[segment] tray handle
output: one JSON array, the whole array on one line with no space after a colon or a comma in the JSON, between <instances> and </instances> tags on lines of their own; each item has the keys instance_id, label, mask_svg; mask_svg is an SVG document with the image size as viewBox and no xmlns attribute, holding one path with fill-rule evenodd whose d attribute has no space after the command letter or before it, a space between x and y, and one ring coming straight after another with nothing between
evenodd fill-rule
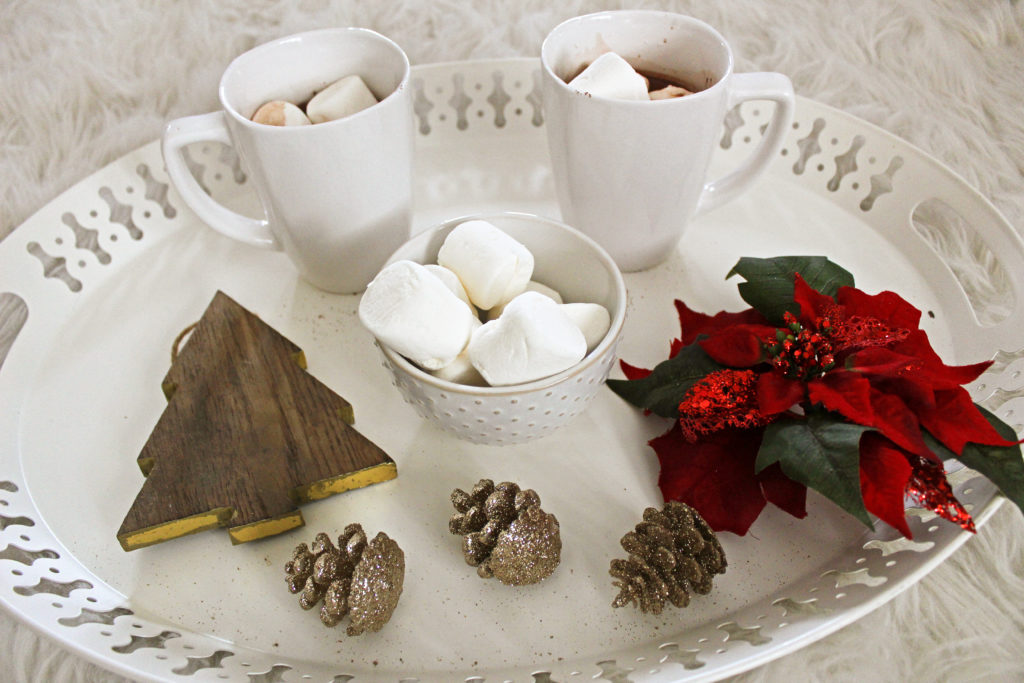
<instances>
[{"instance_id":1,"label":"tray handle","mask_svg":"<svg viewBox=\"0 0 1024 683\"><path fill-rule=\"evenodd\" d=\"M908 220L913 230L914 214L925 201L933 200L943 203L959 216L982 244L988 249L1009 275L1009 282L1013 300L1011 312L1003 319L993 324L982 324L974 315L978 328L972 332L989 351L994 347L1006 351L1014 351L1024 348L1024 240L997 208L982 194L958 178L950 169L943 167L944 173L935 173L924 186L929 190L913 203Z\"/></svg>"}]
</instances>

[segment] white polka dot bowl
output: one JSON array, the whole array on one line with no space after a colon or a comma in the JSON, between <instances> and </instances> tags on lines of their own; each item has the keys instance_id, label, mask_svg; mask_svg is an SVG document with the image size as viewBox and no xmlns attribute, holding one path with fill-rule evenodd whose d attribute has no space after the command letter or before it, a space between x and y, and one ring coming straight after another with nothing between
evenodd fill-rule
<instances>
[{"instance_id":1,"label":"white polka dot bowl","mask_svg":"<svg viewBox=\"0 0 1024 683\"><path fill-rule=\"evenodd\" d=\"M395 351L378 342L396 387L421 416L457 437L474 443L500 446L525 442L551 434L583 411L605 383L614 362L624 326L627 298L623 276L612 259L598 244L578 231L558 221L528 214L507 212L460 217L417 234L395 252L388 262L406 259L425 264L435 263L438 251L448 233L461 222L474 219L485 219L526 246L535 257L534 280L556 289L566 302L586 302L602 304L609 312L611 321L606 335L579 363L560 373L528 383L499 387L463 385L440 379L422 370Z\"/></svg>"}]
</instances>

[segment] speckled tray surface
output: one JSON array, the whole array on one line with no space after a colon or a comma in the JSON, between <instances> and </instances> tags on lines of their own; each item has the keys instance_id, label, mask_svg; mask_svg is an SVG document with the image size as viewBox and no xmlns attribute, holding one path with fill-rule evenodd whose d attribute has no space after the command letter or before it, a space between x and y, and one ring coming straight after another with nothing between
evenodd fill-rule
<instances>
[{"instance_id":1,"label":"speckled tray surface","mask_svg":"<svg viewBox=\"0 0 1024 683\"><path fill-rule=\"evenodd\" d=\"M969 536L923 511L912 511L912 542L881 523L872 532L815 495L804 521L768 509L747 536L721 535L730 564L710 595L657 617L611 608L610 559L623 555L617 540L638 521L644 506L660 504L656 459L645 442L666 428L604 390L584 414L554 435L519 446L483 447L455 440L418 417L401 399L355 312L358 297L325 295L300 282L284 256L239 245L202 225L169 189L156 142L100 170L51 202L0 244L0 602L15 615L93 661L134 678L155 680L488 681L663 681L715 679L749 669L830 633L887 601L942 561ZM864 290L896 289L923 311L932 342L949 362L997 361L970 390L1019 432L1023 405L1024 245L990 203L926 154L861 120L801 98L793 129L769 173L748 195L695 221L665 265L626 277L630 300L621 357L647 367L663 359L677 328L672 298L706 311L743 306L724 274L739 257L820 252L851 270ZM134 460L165 405L160 387L175 334L198 317L220 288L305 350L310 372L353 403L357 427L398 462L398 479L303 506L306 528L239 547L214 530L125 554L114 536L143 479ZM415 107L418 128L416 229L464 214L503 209L557 216L544 135L537 61L528 59L430 65L414 69ZM385 630L353 639L325 627L286 590L282 566L297 543L357 520L372 534L383 529L404 547L407 562L405 594ZM459 538L448 534L449 493L485 477L533 487L562 525L563 565L539 585L516 589L480 579L462 560ZM231 151L212 145L190 149L193 171L217 199L250 213L255 205ZM716 174L750 153L771 110L750 102L729 116L713 166ZM951 476L958 496L982 523L1002 500L987 481L963 469ZM986 259L988 281L957 276L966 258ZM968 234L971 253L949 252L950 230Z\"/></svg>"}]
</instances>

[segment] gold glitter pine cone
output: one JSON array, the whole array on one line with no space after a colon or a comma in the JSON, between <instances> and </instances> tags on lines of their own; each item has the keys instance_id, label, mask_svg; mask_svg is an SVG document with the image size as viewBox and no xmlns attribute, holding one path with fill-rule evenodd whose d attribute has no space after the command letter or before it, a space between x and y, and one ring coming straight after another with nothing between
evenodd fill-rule
<instances>
[{"instance_id":1,"label":"gold glitter pine cone","mask_svg":"<svg viewBox=\"0 0 1024 683\"><path fill-rule=\"evenodd\" d=\"M398 544L381 531L369 543L360 524L349 524L339 536L336 547L326 533L318 533L310 547L303 543L294 549L292 557L285 565L286 579L290 592L299 594L300 607L309 611L323 600L319 618L328 627L336 626L346 615L351 619L345 633L353 637L367 631L378 631L389 621L402 593L405 567L404 554Z\"/></svg>"},{"instance_id":2,"label":"gold glitter pine cone","mask_svg":"<svg viewBox=\"0 0 1024 683\"><path fill-rule=\"evenodd\" d=\"M690 592L705 594L710 592L714 575L724 573L727 566L725 554L715 534L696 510L681 502L669 501L661 511L648 507L643 514L643 521L621 539L621 545L629 554L629 558L612 560L609 571L619 592L611 605L616 608L634 603L644 613L661 614L666 601L681 609L689 604Z\"/></svg>"},{"instance_id":3,"label":"gold glitter pine cone","mask_svg":"<svg viewBox=\"0 0 1024 683\"><path fill-rule=\"evenodd\" d=\"M463 535L463 551L467 564L477 567L477 574L483 578L493 577L508 585L522 585L536 583L551 575L559 564L561 547L559 524L556 518L541 509L539 496L531 489L522 489L515 483L503 482L496 485L490 479L481 479L469 493L456 488L450 498L457 512L449 520L449 529L452 534Z\"/></svg>"}]
</instances>

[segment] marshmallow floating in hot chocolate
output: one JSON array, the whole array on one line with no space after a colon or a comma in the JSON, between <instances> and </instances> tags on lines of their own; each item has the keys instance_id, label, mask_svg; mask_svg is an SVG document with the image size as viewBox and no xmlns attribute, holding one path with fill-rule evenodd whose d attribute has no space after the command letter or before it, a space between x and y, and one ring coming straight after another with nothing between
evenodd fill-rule
<instances>
[{"instance_id":1,"label":"marshmallow floating in hot chocolate","mask_svg":"<svg viewBox=\"0 0 1024 683\"><path fill-rule=\"evenodd\" d=\"M396 261L383 269L368 286L360 301L358 315L364 326L380 341L427 370L437 370L449 364L465 349L473 329L479 326L479 321L472 311L437 277L420 264L410 261Z\"/></svg>"},{"instance_id":2,"label":"marshmallow floating in hot chocolate","mask_svg":"<svg viewBox=\"0 0 1024 683\"><path fill-rule=\"evenodd\" d=\"M480 309L486 310L510 300L524 291L533 273L534 257L526 247L487 221L471 220L457 225L448 235L438 253L437 262L455 272L462 283L471 302Z\"/></svg>"},{"instance_id":3,"label":"marshmallow floating in hot chocolate","mask_svg":"<svg viewBox=\"0 0 1024 683\"><path fill-rule=\"evenodd\" d=\"M369 107L377 103L377 99L360 76L353 74L340 79L316 94L309 102L306 107L306 112L310 120L314 123L321 123L346 117Z\"/></svg>"},{"instance_id":4,"label":"marshmallow floating in hot chocolate","mask_svg":"<svg viewBox=\"0 0 1024 683\"><path fill-rule=\"evenodd\" d=\"M568 83L570 87L588 95L627 100L660 100L673 99L694 93L676 83L666 82L665 77L650 74L650 78L635 70L625 59L613 52L608 52L601 55Z\"/></svg>"},{"instance_id":5,"label":"marshmallow floating in hot chocolate","mask_svg":"<svg viewBox=\"0 0 1024 683\"><path fill-rule=\"evenodd\" d=\"M693 94L692 91L686 89L680 86L670 84L657 90L652 90L649 94L650 100L660 100L671 99L688 95Z\"/></svg>"},{"instance_id":6,"label":"marshmallow floating in hot chocolate","mask_svg":"<svg viewBox=\"0 0 1024 683\"><path fill-rule=\"evenodd\" d=\"M340 79L315 94L305 106L305 111L296 104L282 100L273 100L261 105L252 116L253 122L276 126L291 126L316 124L344 118L376 104L378 101L360 76L353 74Z\"/></svg>"},{"instance_id":7,"label":"marshmallow floating in hot chocolate","mask_svg":"<svg viewBox=\"0 0 1024 683\"><path fill-rule=\"evenodd\" d=\"M554 300L537 292L524 292L508 303L502 315L497 319L484 324L473 332L468 347L469 360L491 386L505 386L533 381L565 370L582 360L588 350L584 335Z\"/></svg>"},{"instance_id":8,"label":"marshmallow floating in hot chocolate","mask_svg":"<svg viewBox=\"0 0 1024 683\"><path fill-rule=\"evenodd\" d=\"M630 100L648 100L648 82L625 59L613 52L607 52L597 58L568 83L570 87L592 96Z\"/></svg>"},{"instance_id":9,"label":"marshmallow floating in hot chocolate","mask_svg":"<svg viewBox=\"0 0 1024 683\"><path fill-rule=\"evenodd\" d=\"M276 126L287 126L310 125L311 121L301 109L290 102L276 100L263 104L253 115L252 120L257 123Z\"/></svg>"}]
</instances>

